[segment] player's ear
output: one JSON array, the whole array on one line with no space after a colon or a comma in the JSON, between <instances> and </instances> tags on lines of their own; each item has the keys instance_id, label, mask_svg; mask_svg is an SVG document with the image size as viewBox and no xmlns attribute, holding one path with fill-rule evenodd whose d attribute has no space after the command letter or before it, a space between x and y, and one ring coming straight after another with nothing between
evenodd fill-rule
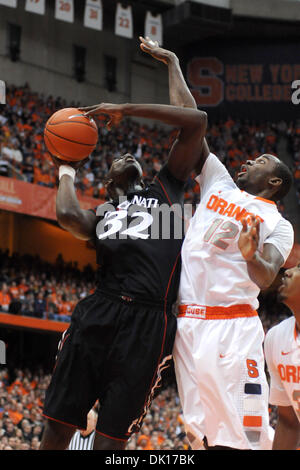
<instances>
[{"instance_id":1,"label":"player's ear","mask_svg":"<svg viewBox=\"0 0 300 470\"><path fill-rule=\"evenodd\" d=\"M116 194L115 186L114 183L113 179L109 178L105 181L104 185L107 192L110 198L114 198Z\"/></svg>"},{"instance_id":2,"label":"player's ear","mask_svg":"<svg viewBox=\"0 0 300 470\"><path fill-rule=\"evenodd\" d=\"M270 178L269 183L274 189L276 189L274 188L279 189L279 186L281 186L283 182L283 180L281 178L277 177L272 177L273 178Z\"/></svg>"}]
</instances>

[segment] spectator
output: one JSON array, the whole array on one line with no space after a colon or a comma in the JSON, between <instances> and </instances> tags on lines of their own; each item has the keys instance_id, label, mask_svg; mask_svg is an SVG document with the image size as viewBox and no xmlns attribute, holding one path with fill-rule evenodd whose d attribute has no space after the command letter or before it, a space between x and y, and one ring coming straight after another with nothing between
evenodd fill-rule
<instances>
[{"instance_id":1,"label":"spectator","mask_svg":"<svg viewBox=\"0 0 300 470\"><path fill-rule=\"evenodd\" d=\"M32 424L27 420L23 420L22 423L21 427L22 431L23 439L28 442L30 442L33 436L32 431Z\"/></svg>"},{"instance_id":2,"label":"spectator","mask_svg":"<svg viewBox=\"0 0 300 470\"><path fill-rule=\"evenodd\" d=\"M16 432L14 425L12 421L8 420L6 423L5 427L5 431L4 436L6 436L8 438L13 437L15 436Z\"/></svg>"},{"instance_id":3,"label":"spectator","mask_svg":"<svg viewBox=\"0 0 300 470\"><path fill-rule=\"evenodd\" d=\"M43 318L44 314L46 311L46 301L44 298L43 292L42 291L38 292L38 293L33 305L34 311L35 316L39 318Z\"/></svg>"},{"instance_id":4,"label":"spectator","mask_svg":"<svg viewBox=\"0 0 300 470\"><path fill-rule=\"evenodd\" d=\"M22 302L20 301L19 294L16 294L11 300L8 311L10 314L14 314L16 315L20 314L22 307Z\"/></svg>"},{"instance_id":5,"label":"spectator","mask_svg":"<svg viewBox=\"0 0 300 470\"><path fill-rule=\"evenodd\" d=\"M12 142L8 142L6 146L2 147L1 153L3 158L8 158L13 164L18 163L22 163L23 159L22 153L21 152L18 147L18 145L16 142L10 141Z\"/></svg>"},{"instance_id":6,"label":"spectator","mask_svg":"<svg viewBox=\"0 0 300 470\"><path fill-rule=\"evenodd\" d=\"M0 292L0 300L1 310L5 312L8 312L10 303L11 303L11 297L9 293L8 285L5 283L3 283Z\"/></svg>"}]
</instances>

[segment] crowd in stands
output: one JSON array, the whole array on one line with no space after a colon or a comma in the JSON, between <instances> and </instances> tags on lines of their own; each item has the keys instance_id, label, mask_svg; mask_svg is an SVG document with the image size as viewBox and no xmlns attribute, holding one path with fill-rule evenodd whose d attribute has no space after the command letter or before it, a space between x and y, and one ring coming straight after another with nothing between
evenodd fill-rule
<instances>
[{"instance_id":1,"label":"crowd in stands","mask_svg":"<svg viewBox=\"0 0 300 470\"><path fill-rule=\"evenodd\" d=\"M33 92L27 84L22 87L7 86L7 105L2 109L0 119L0 175L21 179L28 182L50 187L55 187L57 182L57 172L44 144L43 134L45 123L52 114L59 109L67 107L77 107L86 103L68 103L60 97L47 96ZM124 119L120 125L108 131L105 126L105 120L99 119L99 140L95 150L86 164L78 173L76 181L77 190L82 194L98 198L105 198L104 178L112 162L115 157L128 152L135 156L142 164L145 183L150 182L165 161L170 147L176 135L176 131L154 125L145 125L129 119ZM209 124L206 138L210 147L227 166L232 175L246 159L253 159L263 153L276 153L278 126L267 122L260 124L229 119ZM195 175L191 175L186 187L186 201L194 204L198 203L199 193L198 188L193 179Z\"/></svg>"},{"instance_id":2,"label":"crowd in stands","mask_svg":"<svg viewBox=\"0 0 300 470\"><path fill-rule=\"evenodd\" d=\"M71 313L79 300L85 297L93 291L96 274L90 266L86 266L83 272L79 270L76 263L65 263L61 255L58 256L55 264L51 264L41 260L39 256L22 255L15 253L10 257L8 251L0 251L0 311L8 313L61 321L69 321Z\"/></svg>"},{"instance_id":3,"label":"crowd in stands","mask_svg":"<svg viewBox=\"0 0 300 470\"><path fill-rule=\"evenodd\" d=\"M45 422L42 412L44 395L50 381L51 374L44 374L41 370L35 373L27 369L23 370L18 369L14 370L12 379L6 368L1 368L0 373L0 450L38 450ZM133 435L127 445L127 450L150 450L165 449L188 450L188 443L185 435L181 413L181 409L175 385L168 385L153 402L151 409L146 415L142 429L138 434Z\"/></svg>"}]
</instances>

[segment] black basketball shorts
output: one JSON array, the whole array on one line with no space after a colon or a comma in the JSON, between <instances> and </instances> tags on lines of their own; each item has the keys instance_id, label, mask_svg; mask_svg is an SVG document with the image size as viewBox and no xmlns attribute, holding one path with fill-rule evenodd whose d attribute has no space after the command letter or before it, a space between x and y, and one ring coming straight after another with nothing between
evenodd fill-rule
<instances>
[{"instance_id":1,"label":"black basketball shorts","mask_svg":"<svg viewBox=\"0 0 300 470\"><path fill-rule=\"evenodd\" d=\"M146 305L134 301L130 302L98 292L80 301L74 310L70 326L62 337L50 385L46 393L43 413L44 417L85 430L87 423L87 414L98 399L100 406L96 431L108 438L126 441L132 433L138 432L153 398L157 393L162 383L162 373L171 363L173 346L176 332L176 318L170 310Z\"/></svg>"}]
</instances>

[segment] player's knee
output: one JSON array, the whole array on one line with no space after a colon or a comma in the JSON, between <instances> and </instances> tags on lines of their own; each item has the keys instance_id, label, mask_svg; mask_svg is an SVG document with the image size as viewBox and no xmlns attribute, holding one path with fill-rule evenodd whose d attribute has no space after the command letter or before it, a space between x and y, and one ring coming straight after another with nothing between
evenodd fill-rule
<instances>
[{"instance_id":1,"label":"player's knee","mask_svg":"<svg viewBox=\"0 0 300 470\"><path fill-rule=\"evenodd\" d=\"M127 442L125 441L118 440L107 438L99 434L96 434L94 444L94 450L124 450L126 446Z\"/></svg>"},{"instance_id":2,"label":"player's knee","mask_svg":"<svg viewBox=\"0 0 300 470\"><path fill-rule=\"evenodd\" d=\"M46 445L54 446L55 448L58 446L61 448L67 448L68 445L74 433L74 429L67 425L51 420L47 420L46 423L43 437L42 442L46 443Z\"/></svg>"}]
</instances>

